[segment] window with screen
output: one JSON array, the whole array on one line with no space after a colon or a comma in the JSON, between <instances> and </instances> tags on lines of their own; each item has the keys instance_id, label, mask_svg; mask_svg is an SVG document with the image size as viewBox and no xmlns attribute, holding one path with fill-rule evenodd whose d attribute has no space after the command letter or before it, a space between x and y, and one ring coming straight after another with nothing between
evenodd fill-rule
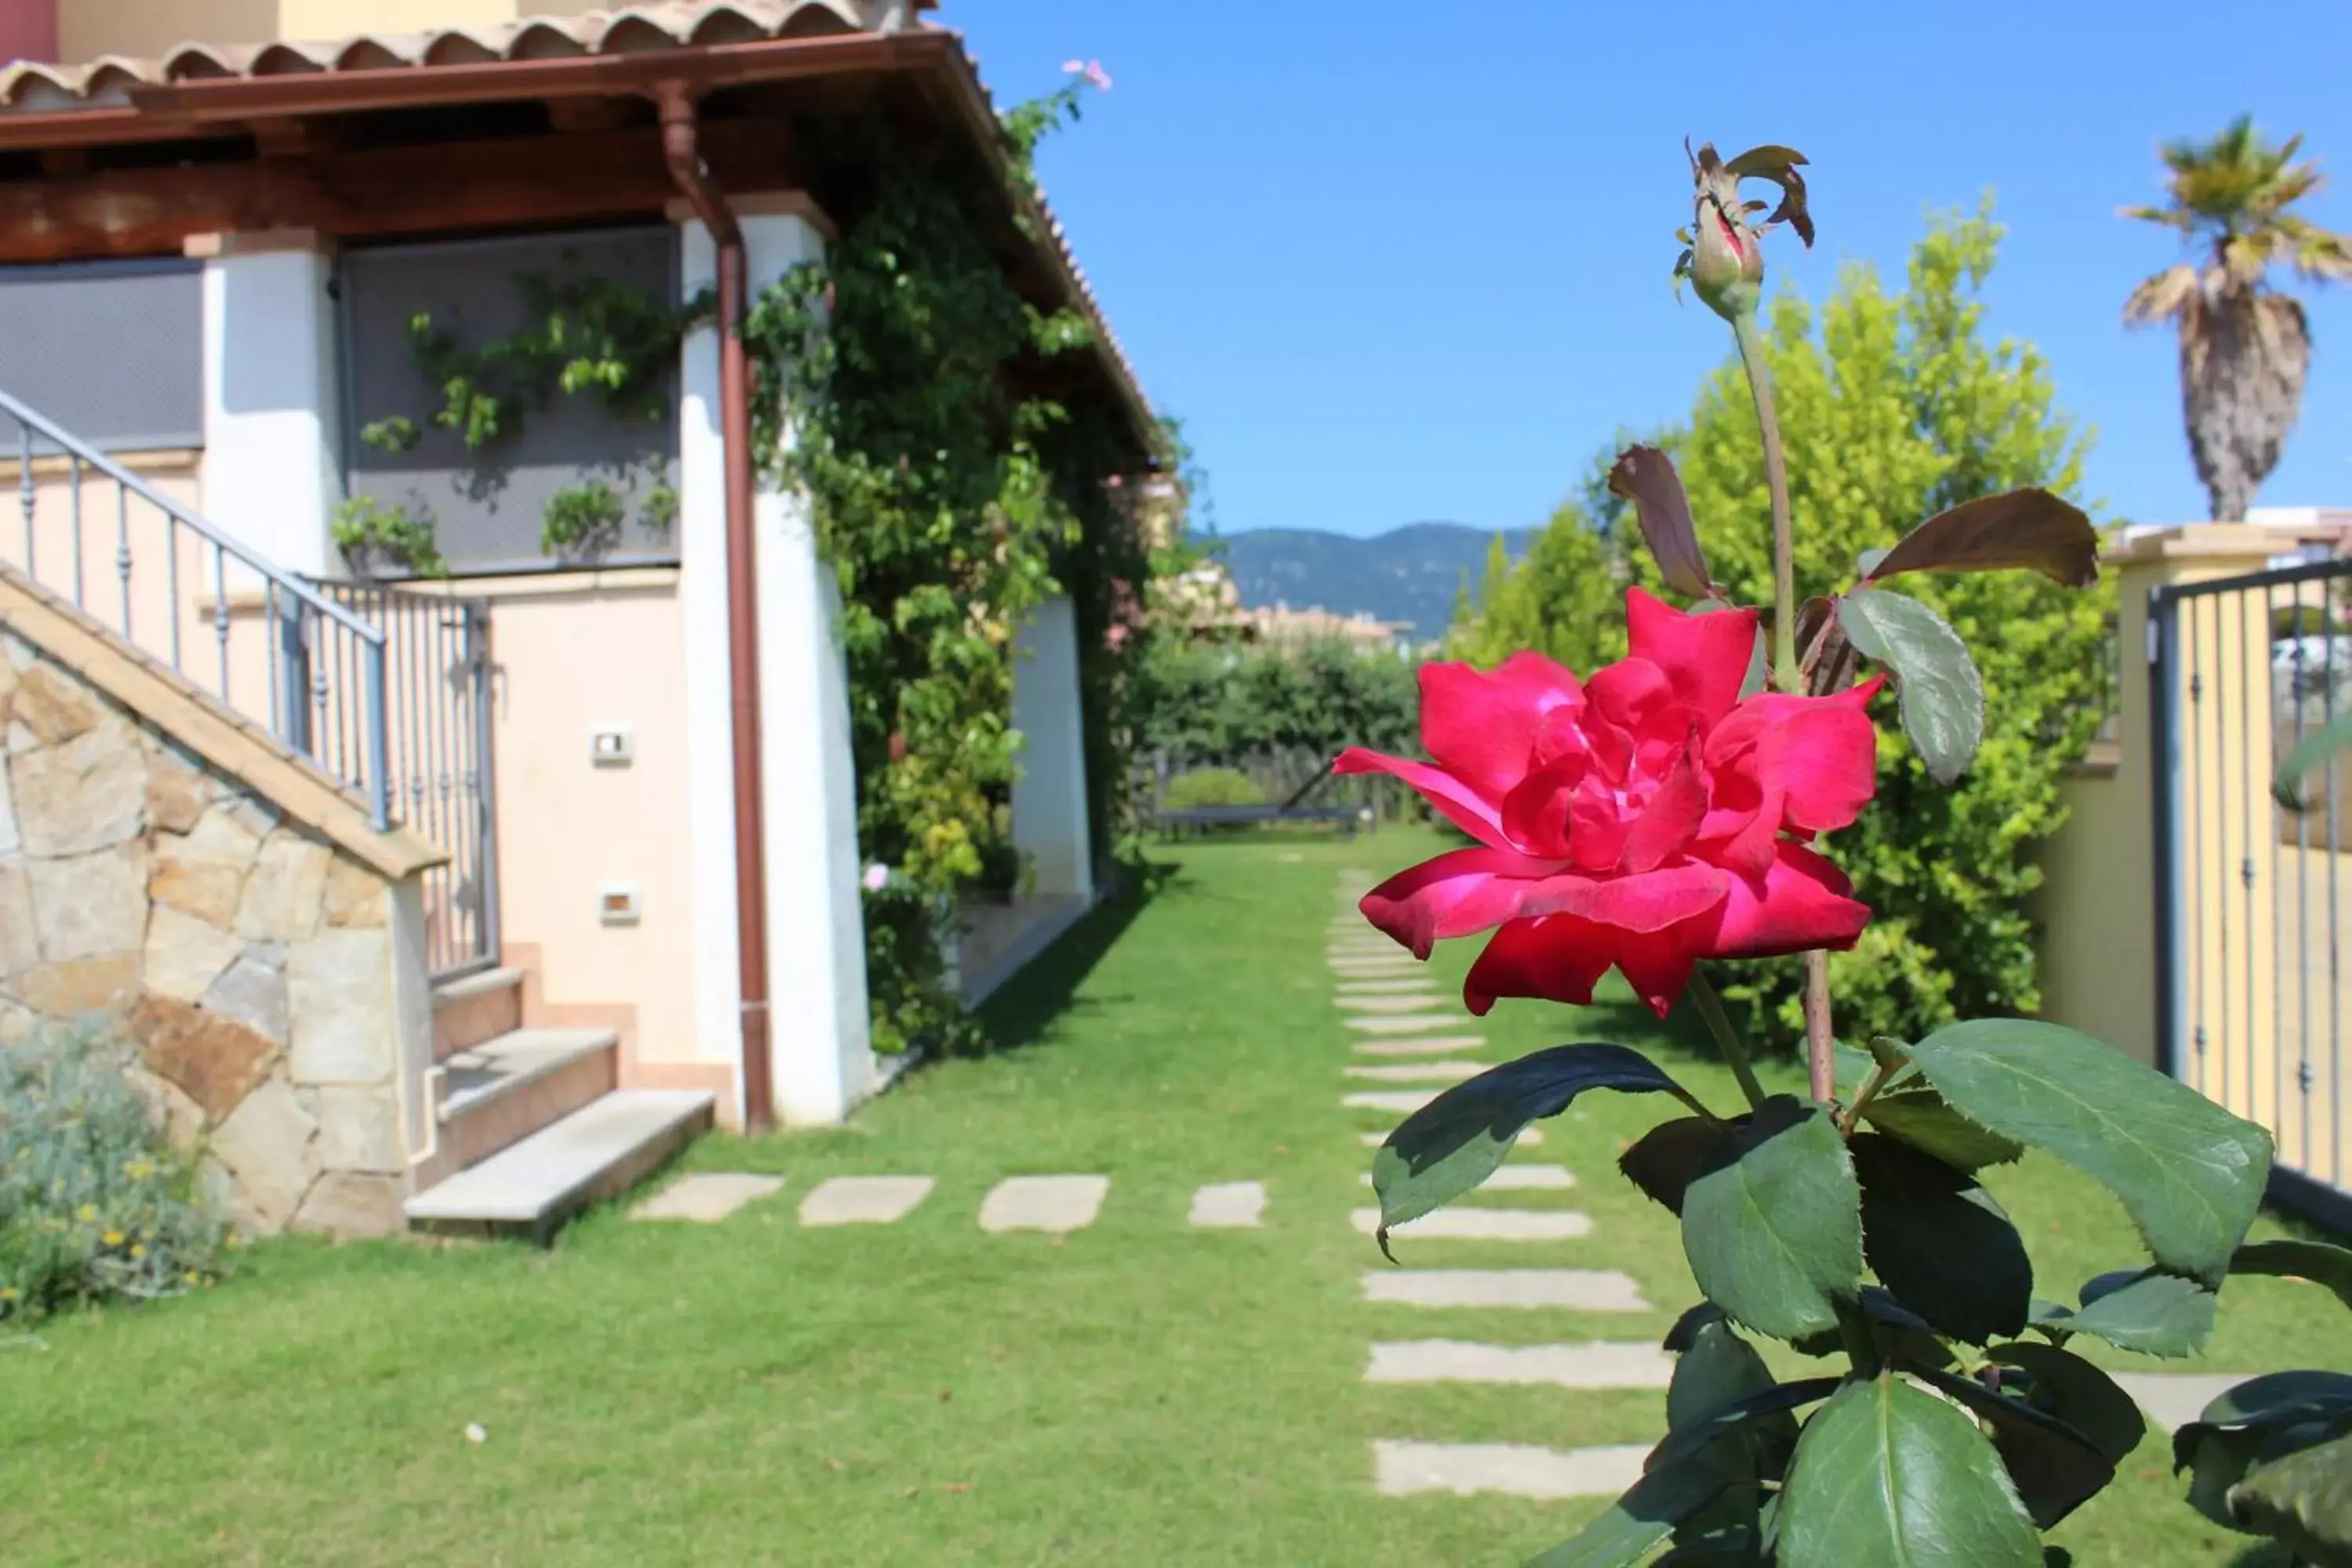
<instances>
[{"instance_id":1,"label":"window with screen","mask_svg":"<svg viewBox=\"0 0 2352 1568\"><path fill-rule=\"evenodd\" d=\"M201 265L173 258L0 268L0 387L70 433L103 451L122 452L200 447L204 442ZM35 437L35 452L49 450L49 444Z\"/></svg>"}]
</instances>

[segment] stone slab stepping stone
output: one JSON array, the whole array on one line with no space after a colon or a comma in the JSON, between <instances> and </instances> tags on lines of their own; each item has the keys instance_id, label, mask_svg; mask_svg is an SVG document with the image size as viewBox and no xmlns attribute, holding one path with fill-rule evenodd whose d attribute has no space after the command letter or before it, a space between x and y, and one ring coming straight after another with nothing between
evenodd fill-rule
<instances>
[{"instance_id":1,"label":"stone slab stepping stone","mask_svg":"<svg viewBox=\"0 0 2352 1568\"><path fill-rule=\"evenodd\" d=\"M1344 1077L1357 1080L1395 1082L1459 1082L1486 1071L1490 1064L1454 1060L1422 1062L1363 1063L1349 1064L1343 1068Z\"/></svg>"},{"instance_id":2,"label":"stone slab stepping stone","mask_svg":"<svg viewBox=\"0 0 2352 1568\"><path fill-rule=\"evenodd\" d=\"M1451 1009L1452 1000L1432 989L1423 993L1390 995L1378 994L1353 995L1342 992L1335 1000L1343 1011L1363 1014L1402 1015Z\"/></svg>"},{"instance_id":3,"label":"stone slab stepping stone","mask_svg":"<svg viewBox=\"0 0 2352 1568\"><path fill-rule=\"evenodd\" d=\"M1540 1269L1462 1270L1401 1270L1392 1268L1365 1273L1361 1279L1366 1301L1431 1308L1549 1309L1636 1312L1652 1310L1634 1280L1619 1270Z\"/></svg>"},{"instance_id":4,"label":"stone slab stepping stone","mask_svg":"<svg viewBox=\"0 0 2352 1568\"><path fill-rule=\"evenodd\" d=\"M1523 1148L1539 1146L1546 1141L1541 1128L1530 1127L1523 1131L1516 1142L1516 1147ZM1360 1134L1360 1142L1364 1147L1376 1149L1385 1143L1389 1134L1381 1132L1364 1132Z\"/></svg>"},{"instance_id":5,"label":"stone slab stepping stone","mask_svg":"<svg viewBox=\"0 0 2352 1568\"><path fill-rule=\"evenodd\" d=\"M896 1223L925 1199L935 1184L929 1176L842 1176L827 1179L803 1199L799 1209L800 1222L808 1226Z\"/></svg>"},{"instance_id":6,"label":"stone slab stepping stone","mask_svg":"<svg viewBox=\"0 0 2352 1568\"><path fill-rule=\"evenodd\" d=\"M1373 1342L1364 1381L1376 1384L1465 1383L1485 1384L1549 1385L1579 1390L1664 1389L1671 1379L1675 1358L1650 1341L1602 1342L1507 1346L1441 1339Z\"/></svg>"},{"instance_id":7,"label":"stone slab stepping stone","mask_svg":"<svg viewBox=\"0 0 2352 1568\"><path fill-rule=\"evenodd\" d=\"M2198 1419L2210 1401L2254 1374L2247 1373L2113 1373L2114 1379L2138 1404L2151 1424L2168 1433Z\"/></svg>"},{"instance_id":8,"label":"stone slab stepping stone","mask_svg":"<svg viewBox=\"0 0 2352 1568\"><path fill-rule=\"evenodd\" d=\"M1555 1191L1570 1190L1577 1184L1573 1172L1561 1165L1529 1163L1506 1163L1489 1174L1477 1189L1481 1191ZM1372 1185L1371 1173L1366 1171L1360 1179L1363 1185Z\"/></svg>"},{"instance_id":9,"label":"stone slab stepping stone","mask_svg":"<svg viewBox=\"0 0 2352 1568\"><path fill-rule=\"evenodd\" d=\"M1474 1036L1440 1036L1364 1039L1354 1043L1353 1049L1358 1056L1401 1057L1476 1049L1488 1044L1485 1037Z\"/></svg>"},{"instance_id":10,"label":"stone slab stepping stone","mask_svg":"<svg viewBox=\"0 0 2352 1568\"><path fill-rule=\"evenodd\" d=\"M1465 1496L1485 1493L1543 1500L1618 1496L1642 1479L1649 1447L1642 1445L1603 1446L1564 1450L1514 1444L1449 1444L1377 1439L1374 1444L1375 1489L1387 1497L1441 1492Z\"/></svg>"},{"instance_id":11,"label":"stone slab stepping stone","mask_svg":"<svg viewBox=\"0 0 2352 1568\"><path fill-rule=\"evenodd\" d=\"M1442 1209L1391 1228L1392 1239L1445 1239L1520 1241L1577 1239L1591 1234L1591 1218L1582 1212L1569 1210L1534 1210L1474 1206ZM1375 1236L1381 1221L1378 1208L1360 1208L1350 1211L1353 1226L1361 1235Z\"/></svg>"},{"instance_id":12,"label":"stone slab stepping stone","mask_svg":"<svg viewBox=\"0 0 2352 1568\"><path fill-rule=\"evenodd\" d=\"M1415 994L1432 996L1458 997L1458 993L1444 992L1431 979L1423 974L1412 977L1343 979L1335 999L1343 1006L1369 996Z\"/></svg>"},{"instance_id":13,"label":"stone slab stepping stone","mask_svg":"<svg viewBox=\"0 0 2352 1568\"><path fill-rule=\"evenodd\" d=\"M782 1177L748 1173L698 1173L685 1175L661 1192L636 1205L629 1214L632 1220L673 1220L714 1225L750 1203L772 1194L786 1185Z\"/></svg>"},{"instance_id":14,"label":"stone slab stepping stone","mask_svg":"<svg viewBox=\"0 0 2352 1568\"><path fill-rule=\"evenodd\" d=\"M1436 1090L1378 1090L1352 1092L1343 1097L1342 1105L1348 1108L1371 1110L1406 1115L1419 1110L1435 1097Z\"/></svg>"},{"instance_id":15,"label":"stone slab stepping stone","mask_svg":"<svg viewBox=\"0 0 2352 1568\"><path fill-rule=\"evenodd\" d=\"M1252 1228L1260 1226L1266 1198L1265 1185L1257 1181L1203 1185L1194 1192L1188 1217L1188 1225L1203 1228Z\"/></svg>"},{"instance_id":16,"label":"stone slab stepping stone","mask_svg":"<svg viewBox=\"0 0 2352 1568\"><path fill-rule=\"evenodd\" d=\"M1105 1174L1012 1177L999 1183L985 1197L978 1218L982 1229L992 1233L1032 1229L1063 1235L1093 1223L1108 1193L1110 1179Z\"/></svg>"},{"instance_id":17,"label":"stone slab stepping stone","mask_svg":"<svg viewBox=\"0 0 2352 1568\"><path fill-rule=\"evenodd\" d=\"M1362 1034L1387 1036L1437 1033L1448 1030L1460 1030L1465 1021L1460 1015L1448 1012L1435 1012L1423 1015L1353 1016L1343 1019L1348 1027Z\"/></svg>"}]
</instances>

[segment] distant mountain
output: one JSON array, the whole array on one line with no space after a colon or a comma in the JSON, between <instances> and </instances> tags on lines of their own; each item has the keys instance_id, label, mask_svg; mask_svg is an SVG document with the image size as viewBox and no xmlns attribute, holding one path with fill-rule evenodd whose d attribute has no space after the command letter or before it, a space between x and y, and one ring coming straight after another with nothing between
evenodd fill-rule
<instances>
[{"instance_id":1,"label":"distant mountain","mask_svg":"<svg viewBox=\"0 0 2352 1568\"><path fill-rule=\"evenodd\" d=\"M1384 621L1411 623L1416 639L1435 639L1450 622L1465 573L1475 592L1496 531L1452 522L1430 521L1408 525L1374 537L1361 538L1310 530L1263 529L1224 535L1223 558L1245 606L1255 608L1286 603L1294 608L1318 607L1341 614L1368 613ZM1506 531L1502 534L1514 560L1524 553L1533 531Z\"/></svg>"}]
</instances>

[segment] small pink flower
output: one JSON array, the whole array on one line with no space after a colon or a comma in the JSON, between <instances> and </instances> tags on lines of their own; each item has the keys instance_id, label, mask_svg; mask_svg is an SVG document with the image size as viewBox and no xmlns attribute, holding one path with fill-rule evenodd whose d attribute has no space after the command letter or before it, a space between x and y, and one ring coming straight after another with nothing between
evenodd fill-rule
<instances>
[{"instance_id":1,"label":"small pink flower","mask_svg":"<svg viewBox=\"0 0 2352 1568\"><path fill-rule=\"evenodd\" d=\"M1066 74L1076 75L1085 72L1087 63L1075 58L1064 62L1062 68Z\"/></svg>"},{"instance_id":2,"label":"small pink flower","mask_svg":"<svg viewBox=\"0 0 2352 1568\"><path fill-rule=\"evenodd\" d=\"M1108 91L1112 88L1112 79L1097 59L1080 60L1073 58L1065 62L1062 68L1066 74L1082 76L1086 81L1098 89Z\"/></svg>"},{"instance_id":3,"label":"small pink flower","mask_svg":"<svg viewBox=\"0 0 2352 1568\"><path fill-rule=\"evenodd\" d=\"M887 886L890 875L888 868L878 862L866 867L862 879L863 886L869 892L878 893Z\"/></svg>"}]
</instances>

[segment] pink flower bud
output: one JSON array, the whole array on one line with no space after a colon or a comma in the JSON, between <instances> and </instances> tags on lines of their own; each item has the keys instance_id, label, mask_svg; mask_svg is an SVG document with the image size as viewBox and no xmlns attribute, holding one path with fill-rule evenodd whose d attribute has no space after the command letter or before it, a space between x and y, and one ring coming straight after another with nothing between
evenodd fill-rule
<instances>
[{"instance_id":1,"label":"pink flower bud","mask_svg":"<svg viewBox=\"0 0 2352 1568\"><path fill-rule=\"evenodd\" d=\"M866 868L862 879L863 887L869 892L879 893L888 885L889 872L887 868L878 863L874 863Z\"/></svg>"},{"instance_id":2,"label":"pink flower bud","mask_svg":"<svg viewBox=\"0 0 2352 1568\"><path fill-rule=\"evenodd\" d=\"M1726 163L1710 144L1703 144L1690 158L1695 187L1693 225L1678 236L1689 247L1676 261L1675 278L1689 278L1702 300L1727 321L1753 316L1760 297L1764 268L1759 243L1762 233L1786 221L1810 247L1813 232L1806 204L1805 186L1797 168L1806 161L1792 150L1770 145L1753 148ZM1750 225L1749 217L1768 205L1759 201L1741 202L1739 182L1750 177L1770 181L1782 190L1782 202L1761 225Z\"/></svg>"}]
</instances>

